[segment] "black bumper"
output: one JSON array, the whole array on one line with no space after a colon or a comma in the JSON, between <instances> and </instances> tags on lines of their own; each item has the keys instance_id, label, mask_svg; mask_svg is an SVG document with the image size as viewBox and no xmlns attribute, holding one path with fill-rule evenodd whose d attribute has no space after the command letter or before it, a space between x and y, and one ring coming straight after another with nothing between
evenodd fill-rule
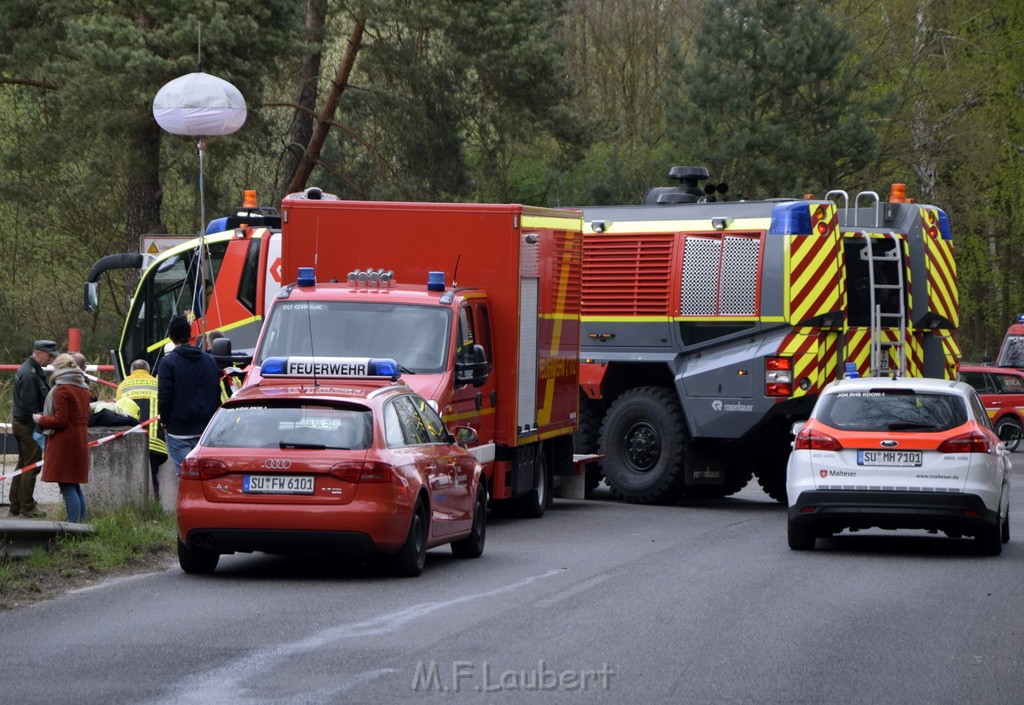
<instances>
[{"instance_id":1,"label":"black bumper","mask_svg":"<svg viewBox=\"0 0 1024 705\"><path fill-rule=\"evenodd\" d=\"M261 552L273 554L300 555L343 554L372 554L377 549L369 535L360 532L242 529L195 529L189 532L186 540L190 547L213 551L223 554L238 552Z\"/></svg>"},{"instance_id":2,"label":"black bumper","mask_svg":"<svg viewBox=\"0 0 1024 705\"><path fill-rule=\"evenodd\" d=\"M835 532L850 528L915 529L936 530L972 536L980 531L998 526L998 512L988 509L978 495L958 493L844 491L804 491L789 509L789 520L801 525L813 525L818 533L826 531Z\"/></svg>"}]
</instances>

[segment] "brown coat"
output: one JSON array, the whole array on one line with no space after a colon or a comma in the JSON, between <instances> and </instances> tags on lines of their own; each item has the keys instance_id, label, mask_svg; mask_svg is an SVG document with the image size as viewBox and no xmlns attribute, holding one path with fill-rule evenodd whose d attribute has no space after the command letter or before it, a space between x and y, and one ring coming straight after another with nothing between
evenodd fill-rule
<instances>
[{"instance_id":1,"label":"brown coat","mask_svg":"<svg viewBox=\"0 0 1024 705\"><path fill-rule=\"evenodd\" d=\"M69 384L57 385L54 391L54 411L52 416L42 415L37 423L42 429L50 428L55 430L46 440L41 478L44 482L87 483L89 468L88 431L87 427L90 410L90 393L88 389Z\"/></svg>"}]
</instances>

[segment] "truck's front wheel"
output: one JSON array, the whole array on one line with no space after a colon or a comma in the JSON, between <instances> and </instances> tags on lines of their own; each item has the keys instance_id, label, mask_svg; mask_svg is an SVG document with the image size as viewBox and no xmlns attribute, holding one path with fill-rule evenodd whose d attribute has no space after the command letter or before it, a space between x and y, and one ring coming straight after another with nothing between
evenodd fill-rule
<instances>
[{"instance_id":1,"label":"truck's front wheel","mask_svg":"<svg viewBox=\"0 0 1024 705\"><path fill-rule=\"evenodd\" d=\"M684 482L683 458L687 437L682 410L675 395L668 390L658 387L642 387L626 391L612 404L604 420L601 433L601 452L605 455L603 466L607 482L613 494L628 502L647 504L668 502L674 500Z\"/></svg>"}]
</instances>

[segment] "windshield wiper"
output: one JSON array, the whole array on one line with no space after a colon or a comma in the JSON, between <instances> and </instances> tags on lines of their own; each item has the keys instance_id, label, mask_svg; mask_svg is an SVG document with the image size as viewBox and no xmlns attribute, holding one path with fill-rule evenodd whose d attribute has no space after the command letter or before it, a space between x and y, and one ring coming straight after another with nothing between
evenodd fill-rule
<instances>
[{"instance_id":1,"label":"windshield wiper","mask_svg":"<svg viewBox=\"0 0 1024 705\"><path fill-rule=\"evenodd\" d=\"M326 450L326 444L303 443L297 442L279 441L279 449L298 449L321 450Z\"/></svg>"}]
</instances>

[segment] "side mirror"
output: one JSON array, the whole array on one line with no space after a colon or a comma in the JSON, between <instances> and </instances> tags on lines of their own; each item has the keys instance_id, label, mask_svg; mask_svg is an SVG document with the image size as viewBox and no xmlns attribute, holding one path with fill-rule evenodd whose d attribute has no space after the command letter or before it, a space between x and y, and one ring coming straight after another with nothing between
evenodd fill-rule
<instances>
[{"instance_id":1,"label":"side mirror","mask_svg":"<svg viewBox=\"0 0 1024 705\"><path fill-rule=\"evenodd\" d=\"M490 368L483 346L477 344L472 347L467 358L456 362L456 383L460 385L471 384L475 387L483 386L488 379Z\"/></svg>"},{"instance_id":2,"label":"side mirror","mask_svg":"<svg viewBox=\"0 0 1024 705\"><path fill-rule=\"evenodd\" d=\"M455 442L460 446L464 448L471 446L479 445L479 436L477 432L474 428L467 426L460 426L455 428Z\"/></svg>"},{"instance_id":3,"label":"side mirror","mask_svg":"<svg viewBox=\"0 0 1024 705\"><path fill-rule=\"evenodd\" d=\"M85 285L83 299L83 307L86 312L94 313L98 310L98 282L87 282Z\"/></svg>"}]
</instances>

